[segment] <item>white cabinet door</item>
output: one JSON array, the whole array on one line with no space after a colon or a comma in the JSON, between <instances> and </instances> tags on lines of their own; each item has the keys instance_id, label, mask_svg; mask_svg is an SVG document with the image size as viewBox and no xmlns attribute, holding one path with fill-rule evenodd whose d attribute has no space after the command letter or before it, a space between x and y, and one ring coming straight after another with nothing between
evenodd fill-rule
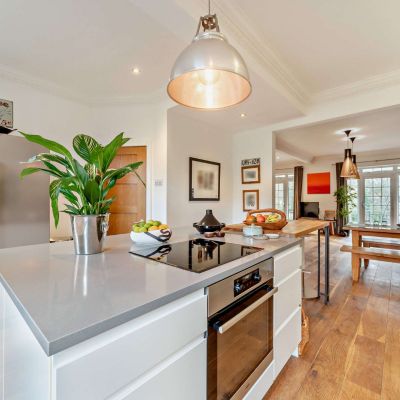
<instances>
[{"instance_id":1,"label":"white cabinet door","mask_svg":"<svg viewBox=\"0 0 400 400\"><path fill-rule=\"evenodd\" d=\"M2 372L4 375L3 383L4 387L4 400L46 400L50 399L50 360L46 355L26 323L9 296L4 291L3 324L3 344L4 348L3 357L3 367Z\"/></svg>"},{"instance_id":2,"label":"white cabinet door","mask_svg":"<svg viewBox=\"0 0 400 400\"><path fill-rule=\"evenodd\" d=\"M274 337L274 356L275 374L275 378L277 377L282 369L289 359L291 355L296 349L301 340L301 309L299 306L292 316L281 328Z\"/></svg>"},{"instance_id":3,"label":"white cabinet door","mask_svg":"<svg viewBox=\"0 0 400 400\"><path fill-rule=\"evenodd\" d=\"M277 332L280 328L285 322L301 304L302 299L301 298L301 274L302 274L301 270L297 269L289 278L285 280L279 285L278 290L274 297L274 332Z\"/></svg>"},{"instance_id":4,"label":"white cabinet door","mask_svg":"<svg viewBox=\"0 0 400 400\"><path fill-rule=\"evenodd\" d=\"M193 344L192 348L186 349L171 362L167 362L165 366L161 366L141 379L129 394L119 393L109 399L112 400L206 400L207 396L206 389L207 347L205 338L203 338Z\"/></svg>"},{"instance_id":5,"label":"white cabinet door","mask_svg":"<svg viewBox=\"0 0 400 400\"><path fill-rule=\"evenodd\" d=\"M207 296L200 290L175 301L125 324L71 348L54 356L54 385L56 388L57 400L94 400L107 399L122 388L129 386L167 359L178 353L187 345L204 334L207 329ZM192 380L197 378L193 375Z\"/></svg>"},{"instance_id":6,"label":"white cabinet door","mask_svg":"<svg viewBox=\"0 0 400 400\"><path fill-rule=\"evenodd\" d=\"M274 284L278 286L280 285L280 283L295 271L301 268L303 261L303 256L302 247L296 246L278 254L274 258Z\"/></svg>"}]
</instances>

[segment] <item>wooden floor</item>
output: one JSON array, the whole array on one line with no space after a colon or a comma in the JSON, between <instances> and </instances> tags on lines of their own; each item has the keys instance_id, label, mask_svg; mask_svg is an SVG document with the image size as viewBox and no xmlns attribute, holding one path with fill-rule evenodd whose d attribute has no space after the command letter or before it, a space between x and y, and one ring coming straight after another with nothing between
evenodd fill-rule
<instances>
[{"instance_id":1,"label":"wooden floor","mask_svg":"<svg viewBox=\"0 0 400 400\"><path fill-rule=\"evenodd\" d=\"M331 399L390 400L400 400L400 264L394 264L371 261L368 270L362 269L362 275L359 283L352 285L350 255L339 251L340 245L351 242L347 239L336 238L331 241L331 303L324 307L323 299L303 302L306 311L310 318L310 341L302 357L298 358L291 358L270 390L264 400L290 400L294 399L319 400ZM306 258L307 268L313 269L316 265L316 237L308 237L306 241Z\"/></svg>"}]
</instances>

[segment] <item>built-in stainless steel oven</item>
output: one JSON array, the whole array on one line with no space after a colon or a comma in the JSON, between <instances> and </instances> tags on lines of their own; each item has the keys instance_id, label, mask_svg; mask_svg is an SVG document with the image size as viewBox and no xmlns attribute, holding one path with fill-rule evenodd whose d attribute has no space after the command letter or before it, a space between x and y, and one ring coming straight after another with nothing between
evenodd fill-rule
<instances>
[{"instance_id":1,"label":"built-in stainless steel oven","mask_svg":"<svg viewBox=\"0 0 400 400\"><path fill-rule=\"evenodd\" d=\"M208 288L209 301L208 310L209 321L208 332L208 400L242 399L251 387L272 361L273 357L273 296L277 289L273 287L273 259L268 259L245 270L216 283Z\"/></svg>"}]
</instances>

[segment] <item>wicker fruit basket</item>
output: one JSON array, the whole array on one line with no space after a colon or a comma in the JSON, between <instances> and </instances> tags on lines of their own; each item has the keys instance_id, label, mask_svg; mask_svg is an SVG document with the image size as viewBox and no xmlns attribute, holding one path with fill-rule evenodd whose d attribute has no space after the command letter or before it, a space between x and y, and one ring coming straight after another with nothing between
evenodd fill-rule
<instances>
[{"instance_id":1,"label":"wicker fruit basket","mask_svg":"<svg viewBox=\"0 0 400 400\"><path fill-rule=\"evenodd\" d=\"M242 222L247 225L251 225L252 224L260 226L264 229L271 230L279 230L283 228L288 222L285 213L277 209L271 208L263 209L252 210L247 213L246 220ZM280 219L272 222L255 222L251 221L251 217L255 217L259 214L262 214L263 216L268 215L275 214L280 216Z\"/></svg>"}]
</instances>

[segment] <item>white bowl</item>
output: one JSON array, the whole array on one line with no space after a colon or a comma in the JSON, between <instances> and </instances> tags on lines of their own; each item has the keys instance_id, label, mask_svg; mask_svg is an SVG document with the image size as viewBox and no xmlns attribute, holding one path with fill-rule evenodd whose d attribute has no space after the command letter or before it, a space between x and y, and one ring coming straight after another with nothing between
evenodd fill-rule
<instances>
[{"instance_id":1,"label":"white bowl","mask_svg":"<svg viewBox=\"0 0 400 400\"><path fill-rule=\"evenodd\" d=\"M168 241L172 235L172 231L168 228L169 229L155 230L148 232L144 232L138 233L131 231L130 236L132 241L139 244L155 244L159 243L160 244L164 243Z\"/></svg>"}]
</instances>

